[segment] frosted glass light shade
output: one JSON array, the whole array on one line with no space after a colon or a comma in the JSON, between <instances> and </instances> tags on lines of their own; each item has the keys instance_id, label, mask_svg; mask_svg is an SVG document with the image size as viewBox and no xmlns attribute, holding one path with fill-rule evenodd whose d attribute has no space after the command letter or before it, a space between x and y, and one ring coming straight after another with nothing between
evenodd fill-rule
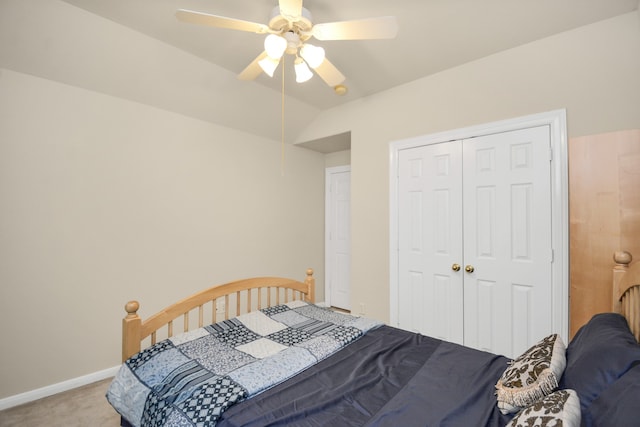
<instances>
[{"instance_id":1,"label":"frosted glass light shade","mask_svg":"<svg viewBox=\"0 0 640 427\"><path fill-rule=\"evenodd\" d=\"M262 69L269 77L273 77L274 72L277 67L279 64L279 59L274 59L268 56L258 62L259 65Z\"/></svg>"},{"instance_id":2,"label":"frosted glass light shade","mask_svg":"<svg viewBox=\"0 0 640 427\"><path fill-rule=\"evenodd\" d=\"M302 58L296 58L294 65L295 72L296 76L296 82L300 83L305 82L312 78L313 74L305 62Z\"/></svg>"},{"instance_id":3,"label":"frosted glass light shade","mask_svg":"<svg viewBox=\"0 0 640 427\"><path fill-rule=\"evenodd\" d=\"M287 43L286 39L282 37L275 34L269 34L265 39L264 45L266 53L270 58L275 59L280 59L284 53L287 47Z\"/></svg>"},{"instance_id":4,"label":"frosted glass light shade","mask_svg":"<svg viewBox=\"0 0 640 427\"><path fill-rule=\"evenodd\" d=\"M314 69L321 65L325 58L325 51L322 47L318 47L310 44L304 44L300 50L300 54L310 67Z\"/></svg>"}]
</instances>

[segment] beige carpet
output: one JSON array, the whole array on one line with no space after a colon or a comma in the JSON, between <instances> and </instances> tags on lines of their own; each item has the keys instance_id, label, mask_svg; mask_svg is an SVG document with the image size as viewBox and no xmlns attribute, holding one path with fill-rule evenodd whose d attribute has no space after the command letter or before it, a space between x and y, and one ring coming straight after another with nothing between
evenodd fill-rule
<instances>
[{"instance_id":1,"label":"beige carpet","mask_svg":"<svg viewBox=\"0 0 640 427\"><path fill-rule=\"evenodd\" d=\"M12 408L0 412L0 427L81 427L119 427L120 418L106 400L105 393L112 378L108 379Z\"/></svg>"}]
</instances>

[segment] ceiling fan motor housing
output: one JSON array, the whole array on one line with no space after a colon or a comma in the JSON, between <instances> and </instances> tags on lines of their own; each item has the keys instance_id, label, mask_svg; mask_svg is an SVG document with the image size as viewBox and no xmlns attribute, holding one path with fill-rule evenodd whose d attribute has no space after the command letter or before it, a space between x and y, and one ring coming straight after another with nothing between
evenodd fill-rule
<instances>
[{"instance_id":1,"label":"ceiling fan motor housing","mask_svg":"<svg viewBox=\"0 0 640 427\"><path fill-rule=\"evenodd\" d=\"M311 37L311 30L313 26L311 13L306 8L302 8L302 12L300 16L296 17L287 17L281 13L279 6L276 6L271 13L271 17L269 21L269 28L278 34L284 36L289 31L296 33L301 41L303 42Z\"/></svg>"}]
</instances>

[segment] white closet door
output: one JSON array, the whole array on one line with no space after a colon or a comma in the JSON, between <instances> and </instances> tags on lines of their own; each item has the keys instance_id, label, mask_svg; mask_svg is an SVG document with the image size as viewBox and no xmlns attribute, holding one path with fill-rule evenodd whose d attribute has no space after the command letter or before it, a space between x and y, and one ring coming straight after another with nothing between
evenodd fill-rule
<instances>
[{"instance_id":1,"label":"white closet door","mask_svg":"<svg viewBox=\"0 0 640 427\"><path fill-rule=\"evenodd\" d=\"M467 139L463 142L464 161L463 183L464 191L464 264L472 267L474 272L464 272L464 344L472 347L509 356L515 356L552 331L552 259L550 137L548 125Z\"/></svg>"},{"instance_id":2,"label":"white closet door","mask_svg":"<svg viewBox=\"0 0 640 427\"><path fill-rule=\"evenodd\" d=\"M462 143L458 141L423 146L399 151L399 252L398 327L416 332L458 343L463 343L462 271L453 271L452 264L461 263L462 257Z\"/></svg>"}]
</instances>

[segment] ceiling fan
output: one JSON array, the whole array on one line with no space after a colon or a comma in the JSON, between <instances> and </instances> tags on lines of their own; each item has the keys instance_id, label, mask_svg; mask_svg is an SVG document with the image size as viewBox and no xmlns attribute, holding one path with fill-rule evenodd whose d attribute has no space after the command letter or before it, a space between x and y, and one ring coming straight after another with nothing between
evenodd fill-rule
<instances>
[{"instance_id":1,"label":"ceiling fan","mask_svg":"<svg viewBox=\"0 0 640 427\"><path fill-rule=\"evenodd\" d=\"M391 16L325 23L314 24L310 12L302 6L303 0L279 0L277 5L272 11L268 25L232 18L183 9L179 9L175 14L178 19L185 22L268 35L265 39L265 50L256 57L237 77L242 80L253 80L263 71L271 77L285 53L295 56L294 65L297 83L309 80L313 74L308 67L313 69L327 85L335 89L339 93L346 90L342 84L346 77L327 59L323 48L311 44L307 41L313 37L319 40L344 40L389 39L395 37L398 29L395 17Z\"/></svg>"}]
</instances>

